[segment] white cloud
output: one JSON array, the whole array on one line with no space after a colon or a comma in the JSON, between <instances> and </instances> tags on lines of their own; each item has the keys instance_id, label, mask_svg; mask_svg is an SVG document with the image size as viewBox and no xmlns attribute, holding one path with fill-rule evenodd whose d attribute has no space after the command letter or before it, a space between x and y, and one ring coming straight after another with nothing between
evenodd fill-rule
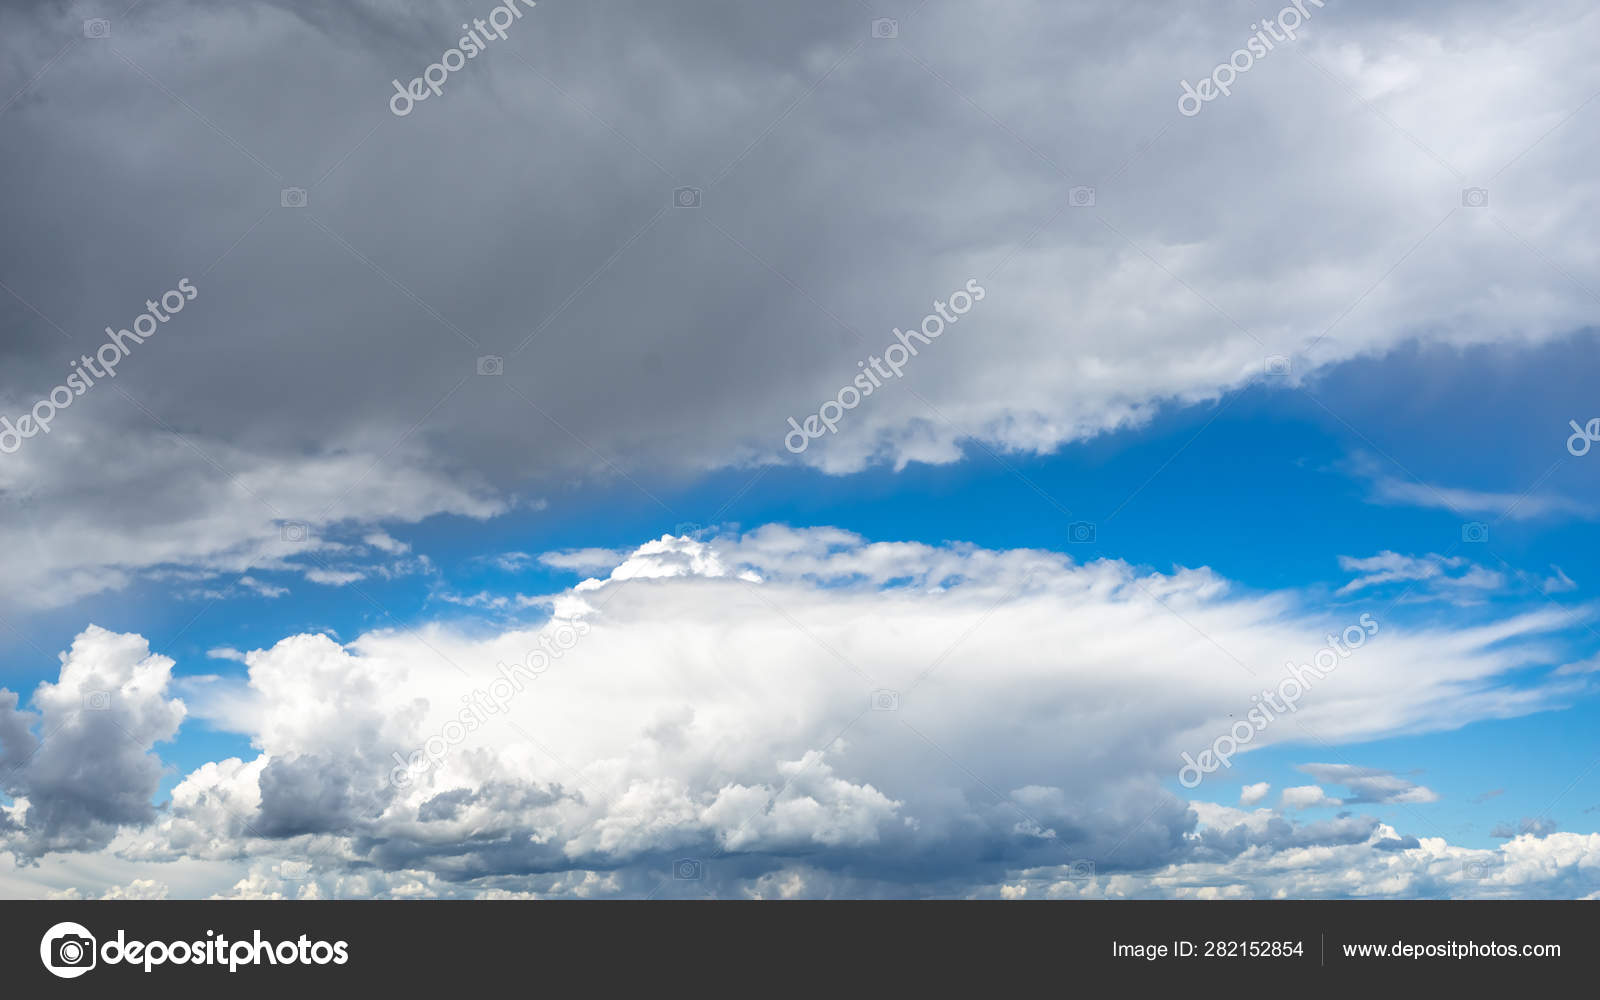
<instances>
[{"instance_id":1,"label":"white cloud","mask_svg":"<svg viewBox=\"0 0 1600 1000\"><path fill-rule=\"evenodd\" d=\"M1055 552L870 542L844 531L771 526L737 537L650 541L621 562L628 570L547 598L561 615L577 615L588 631L520 690L495 693L500 664L522 663L552 632L524 627L485 637L437 625L371 632L344 646L322 635L297 635L244 655L249 678L193 686L192 711L213 726L249 737L256 755L213 762L186 775L159 816L145 805L114 818L124 831L108 849L128 865L188 860L251 866L238 892L547 892L571 873L613 871L618 892L650 893L678 855L703 859L725 890L781 874L758 891L831 891L848 867L898 872L874 894L986 885L1012 871L1100 857L1102 874L1227 858L1259 841L1302 846L1369 836L1358 818L1294 828L1265 810L1239 816L1240 834L1196 833L1196 809L1163 791L1186 749L1206 740L1286 662L1322 645L1326 623L1293 593L1231 595L1226 582L1204 568L1157 575L1109 560L1079 564ZM1333 745L1560 706L1576 690L1557 677L1536 685L1501 683L1508 672L1539 662L1552 631L1571 623L1542 609L1465 629L1385 621L1383 633L1299 705L1298 723L1262 733L1259 746L1309 738ZM398 790L388 783L396 764L471 705L475 689L500 700L435 766ZM1314 763L1306 771L1352 790L1351 802L1431 802L1428 789L1378 769ZM291 886L257 865L273 858L303 861L312 873ZM139 638L91 632L79 639L143 655ZM26 826L58 790L34 781ZM27 751L27 740L0 733L6 753ZM892 711L872 697L879 690L898 692ZM1304 790L1287 789L1285 803L1307 806Z\"/></svg>"},{"instance_id":2,"label":"white cloud","mask_svg":"<svg viewBox=\"0 0 1600 1000\"><path fill-rule=\"evenodd\" d=\"M349 570L335 570L309 569L305 571L306 578L312 582L333 586L340 586L359 581L366 578L366 574L362 572Z\"/></svg>"},{"instance_id":3,"label":"white cloud","mask_svg":"<svg viewBox=\"0 0 1600 1000\"><path fill-rule=\"evenodd\" d=\"M410 551L409 545L394 538L385 532L380 531L371 533L363 537L363 541L368 545L390 555L401 555Z\"/></svg>"},{"instance_id":4,"label":"white cloud","mask_svg":"<svg viewBox=\"0 0 1600 1000\"><path fill-rule=\"evenodd\" d=\"M596 548L583 549L543 553L537 558L539 563L552 567L586 573L608 571L622 563L629 556L627 551Z\"/></svg>"},{"instance_id":5,"label":"white cloud","mask_svg":"<svg viewBox=\"0 0 1600 1000\"><path fill-rule=\"evenodd\" d=\"M1383 475L1374 482L1375 498L1385 502L1429 508L1450 510L1460 515L1482 515L1513 520L1529 520L1559 514L1586 517L1594 515L1590 505L1563 497L1491 492L1442 486Z\"/></svg>"},{"instance_id":6,"label":"white cloud","mask_svg":"<svg viewBox=\"0 0 1600 1000\"><path fill-rule=\"evenodd\" d=\"M686 536L663 535L660 539L645 544L624 557L619 564L600 562L597 568L610 570L604 579L587 579L577 586L578 591L599 589L608 583L637 579L657 579L677 577L719 578L731 575L718 549ZM737 574L741 580L760 583L760 575L746 568ZM587 558L593 559L600 550L588 550Z\"/></svg>"},{"instance_id":7,"label":"white cloud","mask_svg":"<svg viewBox=\"0 0 1600 1000\"><path fill-rule=\"evenodd\" d=\"M1254 806L1264 800L1270 791L1271 785L1267 781L1246 785L1241 789L1240 806Z\"/></svg>"},{"instance_id":8,"label":"white cloud","mask_svg":"<svg viewBox=\"0 0 1600 1000\"><path fill-rule=\"evenodd\" d=\"M1322 787L1315 785L1287 787L1282 792L1282 801L1285 808L1302 809L1329 807L1338 807L1344 803L1340 800L1327 795Z\"/></svg>"},{"instance_id":9,"label":"white cloud","mask_svg":"<svg viewBox=\"0 0 1600 1000\"><path fill-rule=\"evenodd\" d=\"M170 891L169 887L163 883L147 879L137 879L127 885L114 887L102 895L100 899L143 900L157 900L166 899Z\"/></svg>"},{"instance_id":10,"label":"white cloud","mask_svg":"<svg viewBox=\"0 0 1600 1000\"><path fill-rule=\"evenodd\" d=\"M1341 556L1339 562L1341 568L1359 575L1335 592L1341 596L1393 582L1422 583L1426 586L1409 588L1408 593L1419 595L1443 595L1459 600L1467 600L1501 588L1505 582L1501 574L1470 563L1462 557L1447 557L1432 553L1419 557L1401 555L1387 549L1374 556L1365 558ZM1464 570L1452 576L1451 570Z\"/></svg>"},{"instance_id":11,"label":"white cloud","mask_svg":"<svg viewBox=\"0 0 1600 1000\"><path fill-rule=\"evenodd\" d=\"M1150 873L1099 875L1089 883L1069 878L1065 871L1044 869L1012 876L1011 884L1025 886L1032 896L1091 898L1578 898L1586 895L1600 871L1600 834L1555 833L1542 837L1523 835L1493 850L1461 847L1438 837L1404 837L1385 824L1370 821L1368 835L1355 838L1322 837L1321 842L1255 845L1229 858L1176 864Z\"/></svg>"},{"instance_id":12,"label":"white cloud","mask_svg":"<svg viewBox=\"0 0 1600 1000\"><path fill-rule=\"evenodd\" d=\"M480 557L496 566L500 570L507 572L521 572L537 561L535 556L525 552L511 551L492 557Z\"/></svg>"},{"instance_id":13,"label":"white cloud","mask_svg":"<svg viewBox=\"0 0 1600 1000\"><path fill-rule=\"evenodd\" d=\"M1556 671L1556 675L1579 675L1600 672L1600 653L1582 660L1562 665Z\"/></svg>"},{"instance_id":14,"label":"white cloud","mask_svg":"<svg viewBox=\"0 0 1600 1000\"><path fill-rule=\"evenodd\" d=\"M239 577L238 584L262 596L270 598L282 596L289 592L287 588L266 583L259 580L249 575Z\"/></svg>"},{"instance_id":15,"label":"white cloud","mask_svg":"<svg viewBox=\"0 0 1600 1000\"><path fill-rule=\"evenodd\" d=\"M187 711L183 701L168 696L173 660L150 652L145 639L90 626L75 639L69 652L62 654L59 681L40 683L32 697L37 714L18 710L16 695L0 688L0 788L17 802L0 824L0 842L24 859L48 852L90 850L105 846L122 825L150 823L157 815L151 803L163 771L154 744L173 739Z\"/></svg>"},{"instance_id":16,"label":"white cloud","mask_svg":"<svg viewBox=\"0 0 1600 1000\"><path fill-rule=\"evenodd\" d=\"M1558 566L1552 564L1551 568L1554 572L1554 575L1546 579L1541 586L1542 593L1551 594L1569 592L1577 588L1577 584Z\"/></svg>"}]
</instances>

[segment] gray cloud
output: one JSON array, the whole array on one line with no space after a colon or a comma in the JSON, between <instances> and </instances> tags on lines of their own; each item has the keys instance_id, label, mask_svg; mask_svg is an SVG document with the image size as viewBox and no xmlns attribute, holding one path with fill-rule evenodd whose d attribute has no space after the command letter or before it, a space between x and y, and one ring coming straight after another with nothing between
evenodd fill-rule
<instances>
[{"instance_id":1,"label":"gray cloud","mask_svg":"<svg viewBox=\"0 0 1600 1000\"><path fill-rule=\"evenodd\" d=\"M1389 771L1346 764L1305 764L1298 768L1321 781L1345 786L1354 794L1342 800L1347 804L1397 804L1434 802L1438 800L1438 795L1429 789Z\"/></svg>"},{"instance_id":2,"label":"gray cloud","mask_svg":"<svg viewBox=\"0 0 1600 1000\"><path fill-rule=\"evenodd\" d=\"M1547 817L1525 817L1516 823L1499 823L1491 831L1489 836L1500 839L1512 839L1527 834L1537 838L1544 838L1555 832L1558 826L1556 821Z\"/></svg>"},{"instance_id":3,"label":"gray cloud","mask_svg":"<svg viewBox=\"0 0 1600 1000\"><path fill-rule=\"evenodd\" d=\"M233 574L265 569L327 570L342 529L447 514L489 518L562 482L675 481L710 468L781 461L785 418L811 412L857 372L856 364L969 278L985 280L989 298L801 460L841 473L871 462L952 461L969 438L1032 452L1147 419L1162 405L1208 399L1260 376L1266 355L1292 355L1297 373L1421 337L1459 342L1559 336L1594 320L1592 301L1562 273L1582 273L1594 241L1571 208L1592 192L1592 138L1573 125L1533 142L1596 89L1581 4L1542 10L1534 31L1501 6L1329 9L1300 41L1194 120L1176 114L1177 86L1223 59L1259 11L1242 2L1201 13L1179 5L1094 10L1023 1L983 15L935 3L904 19L898 40L870 39L865 11L848 0L762 10L725 1L544 3L403 120L388 113L389 80L414 76L457 37L458 4L259 4L244 8L149 0L103 39L81 38L81 11L43 4L5 10L2 87L22 94L1 116L9 238L0 254L3 411L16 415L65 377L67 363L187 275L200 297L0 469L0 552L37 551L8 574L7 600L45 606L124 586L159 566ZM1479 58L1508 59L1501 41L1512 22L1531 73L1487 88ZM1494 175L1493 216L1540 252L1532 254L1459 198L1462 186ZM1351 102L1351 87L1426 141L1427 152ZM702 188L701 208L670 207L678 185ZM503 356L505 375L477 377L478 355ZM1095 186L1093 208L1068 207L1068 189ZM307 208L279 207L285 187L309 189ZM306 538L285 541L283 519L309 523ZM1513 308L1494 287L1522 288ZM1404 255L1403 274L1373 285ZM70 43L32 85L46 55Z\"/></svg>"},{"instance_id":4,"label":"gray cloud","mask_svg":"<svg viewBox=\"0 0 1600 1000\"><path fill-rule=\"evenodd\" d=\"M51 851L83 851L106 847L121 826L150 824L158 815L152 801L163 769L153 744L174 738L186 708L166 693L173 661L150 653L144 639L89 627L63 657L59 682L41 684L32 697L39 714L18 711L16 694L0 689L0 790L26 804L9 819L5 846L24 862Z\"/></svg>"}]
</instances>

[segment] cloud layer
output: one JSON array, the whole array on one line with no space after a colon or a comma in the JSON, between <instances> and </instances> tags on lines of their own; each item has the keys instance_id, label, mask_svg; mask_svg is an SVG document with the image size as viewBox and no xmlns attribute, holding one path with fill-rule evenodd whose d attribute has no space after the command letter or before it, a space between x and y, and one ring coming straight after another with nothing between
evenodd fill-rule
<instances>
[{"instance_id":1,"label":"cloud layer","mask_svg":"<svg viewBox=\"0 0 1600 1000\"><path fill-rule=\"evenodd\" d=\"M1298 594L1240 595L1207 569L1154 573L1109 560L1082 564L1054 552L869 541L846 531L770 526L739 536L661 538L632 552L609 573L537 599L553 617L491 636L440 626L369 633L342 647L323 635L296 635L245 655L245 677L184 682L185 702L169 695L171 662L149 654L141 638L88 629L64 661L61 682L35 692L40 720L11 709L0 719L0 752L22 762L14 788L28 797L5 836L18 855L102 849L121 864L124 884L178 860L221 864L212 892L311 894L389 893L772 894L972 895L1024 884L1036 892L1154 893L1207 872L1255 893L1239 865L1350 855L1391 878L1330 878L1317 892L1381 893L1400 867L1428 891L1468 893L1488 883L1446 880L1440 867L1482 854L1379 830L1371 816L1297 823L1267 808L1248 814L1171 794L1182 750L1209 743L1292 663L1306 661L1339 626ZM1465 628L1389 622L1250 745L1315 744L1312 778L1349 789L1342 804L1424 807L1436 794L1407 777L1325 755L1353 741L1553 708L1580 690L1548 668L1539 682L1511 684L1510 672L1543 664L1559 620L1539 611ZM149 805L159 764L139 744L169 738L186 712L249 738L256 756L215 761L189 772L158 811ZM80 758L88 743L120 763L86 787L62 782L52 761ZM1594 865L1591 841L1577 837L1532 887L1560 895L1561 872ZM1282 793L1289 807L1341 804L1315 785ZM84 692L99 686L114 692L110 712L78 711ZM28 735L72 719L38 744ZM699 877L673 878L685 858Z\"/></svg>"},{"instance_id":2,"label":"cloud layer","mask_svg":"<svg viewBox=\"0 0 1600 1000\"><path fill-rule=\"evenodd\" d=\"M63 364L185 275L200 297L42 435L0 464L6 602L53 607L163 570L218 574L293 568L329 585L362 570L337 563L341 530L447 514L489 518L565 483L677 478L728 466L800 461L843 474L873 463L952 462L966 443L1034 453L1147 420L1161 405L1217 398L1289 358L1292 386L1329 364L1413 342L1536 342L1593 324L1596 299L1578 277L1596 269L1594 135L1575 115L1600 84L1590 45L1600 17L1589 4L1332 7L1197 118L1177 113L1178 88L1229 56L1261 12L1243 1L1201 11L1176 3L1092 11L1022 0L984 11L936 2L902 18L898 39L873 39L862 7L848 0L758 11L730 2L544 4L405 119L389 114L390 79L413 77L455 39L460 11L447 3L217 6L150 0L101 39L81 38L80 9L14 4L0 15L7 185L0 407L15 417L63 379ZM814 412L876 352L974 277L988 298L798 460L781 447L787 418ZM672 208L678 186L702 190L699 208ZM477 376L479 356L503 357L504 375ZM1463 188L1487 186L1488 205L1465 204ZM305 207L284 207L285 188L308 190Z\"/></svg>"}]
</instances>

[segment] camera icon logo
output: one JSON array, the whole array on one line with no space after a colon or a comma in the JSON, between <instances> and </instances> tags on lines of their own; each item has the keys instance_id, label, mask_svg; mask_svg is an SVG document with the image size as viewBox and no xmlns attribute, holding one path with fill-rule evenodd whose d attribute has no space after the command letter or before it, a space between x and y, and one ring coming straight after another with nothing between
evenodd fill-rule
<instances>
[{"instance_id":1,"label":"camera icon logo","mask_svg":"<svg viewBox=\"0 0 1600 1000\"><path fill-rule=\"evenodd\" d=\"M303 208L308 206L308 195L306 189L295 187L290 187L281 190L281 207L286 208Z\"/></svg>"},{"instance_id":2,"label":"camera icon logo","mask_svg":"<svg viewBox=\"0 0 1600 1000\"><path fill-rule=\"evenodd\" d=\"M1069 189L1068 198L1071 207L1092 207L1096 205L1096 187L1080 185Z\"/></svg>"},{"instance_id":3,"label":"camera icon logo","mask_svg":"<svg viewBox=\"0 0 1600 1000\"><path fill-rule=\"evenodd\" d=\"M51 973L60 978L75 978L94 968L97 960L97 947L95 937L82 925L71 922L62 922L53 926L46 931L41 941L40 954L42 962Z\"/></svg>"},{"instance_id":4,"label":"camera icon logo","mask_svg":"<svg viewBox=\"0 0 1600 1000\"><path fill-rule=\"evenodd\" d=\"M900 692L888 689L880 689L872 693L870 700L870 708L875 711L897 711L900 703Z\"/></svg>"},{"instance_id":5,"label":"camera icon logo","mask_svg":"<svg viewBox=\"0 0 1600 1000\"><path fill-rule=\"evenodd\" d=\"M288 542L302 542L307 540L309 532L308 524L298 521L285 521L280 524L280 532L282 540Z\"/></svg>"},{"instance_id":6,"label":"camera icon logo","mask_svg":"<svg viewBox=\"0 0 1600 1000\"><path fill-rule=\"evenodd\" d=\"M673 879L678 880L699 880L703 878L703 862L699 859L681 859L673 863Z\"/></svg>"},{"instance_id":7,"label":"camera icon logo","mask_svg":"<svg viewBox=\"0 0 1600 1000\"><path fill-rule=\"evenodd\" d=\"M1486 188L1476 187L1462 189L1462 207L1481 208L1487 207L1489 200L1489 193Z\"/></svg>"},{"instance_id":8,"label":"camera icon logo","mask_svg":"<svg viewBox=\"0 0 1600 1000\"><path fill-rule=\"evenodd\" d=\"M499 356L482 356L477 359L476 371L479 376L502 376L504 369L504 359Z\"/></svg>"},{"instance_id":9,"label":"camera icon logo","mask_svg":"<svg viewBox=\"0 0 1600 1000\"><path fill-rule=\"evenodd\" d=\"M889 18L876 18L871 23L871 37L875 39L893 39L898 37L898 20Z\"/></svg>"},{"instance_id":10,"label":"camera icon logo","mask_svg":"<svg viewBox=\"0 0 1600 1000\"><path fill-rule=\"evenodd\" d=\"M683 208L700 208L702 203L702 191L698 188L690 187L675 188L673 200L676 207Z\"/></svg>"},{"instance_id":11,"label":"camera icon logo","mask_svg":"<svg viewBox=\"0 0 1600 1000\"><path fill-rule=\"evenodd\" d=\"M110 36L110 20L103 18L86 19L82 24L85 38L106 38Z\"/></svg>"},{"instance_id":12,"label":"camera icon logo","mask_svg":"<svg viewBox=\"0 0 1600 1000\"><path fill-rule=\"evenodd\" d=\"M1071 522L1068 527L1068 543L1082 544L1095 542L1097 538L1096 524L1089 522Z\"/></svg>"},{"instance_id":13,"label":"camera icon logo","mask_svg":"<svg viewBox=\"0 0 1600 1000\"><path fill-rule=\"evenodd\" d=\"M1487 543L1489 535L1489 526L1482 522L1475 521L1463 523L1461 531L1461 538L1464 543Z\"/></svg>"},{"instance_id":14,"label":"camera icon logo","mask_svg":"<svg viewBox=\"0 0 1600 1000\"><path fill-rule=\"evenodd\" d=\"M1464 876L1468 878L1479 879L1490 877L1494 873L1495 865L1491 860L1468 860L1464 862L1462 868Z\"/></svg>"},{"instance_id":15,"label":"camera icon logo","mask_svg":"<svg viewBox=\"0 0 1600 1000\"><path fill-rule=\"evenodd\" d=\"M84 711L108 711L111 707L111 693L103 690L93 690L85 693L82 700Z\"/></svg>"},{"instance_id":16,"label":"camera icon logo","mask_svg":"<svg viewBox=\"0 0 1600 1000\"><path fill-rule=\"evenodd\" d=\"M1069 878L1080 881L1086 881L1094 878L1096 873L1096 864L1090 860L1076 860L1070 865Z\"/></svg>"},{"instance_id":17,"label":"camera icon logo","mask_svg":"<svg viewBox=\"0 0 1600 1000\"><path fill-rule=\"evenodd\" d=\"M1266 358L1264 368L1265 372L1268 376L1285 377L1291 374L1292 367L1290 358L1282 355L1273 355Z\"/></svg>"}]
</instances>

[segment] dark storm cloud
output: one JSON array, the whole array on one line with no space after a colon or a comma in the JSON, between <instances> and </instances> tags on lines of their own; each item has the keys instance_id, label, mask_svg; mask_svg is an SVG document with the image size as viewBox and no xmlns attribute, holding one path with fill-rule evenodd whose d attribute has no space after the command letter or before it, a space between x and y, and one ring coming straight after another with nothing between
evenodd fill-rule
<instances>
[{"instance_id":1,"label":"dark storm cloud","mask_svg":"<svg viewBox=\"0 0 1600 1000\"><path fill-rule=\"evenodd\" d=\"M721 465L781 460L785 418L816 411L870 355L969 278L993 276L989 299L804 459L841 471L875 460L951 460L966 435L1035 450L1148 416L1154 402L1204 398L1252 377L1268 353L1295 354L1459 198L1460 182L1372 120L1349 118L1346 93L1292 55L1261 66L1200 120L1176 115L1177 84L1223 59L1259 11L1150 5L1099 11L1025 2L983 11L937 4L902 14L898 39L874 39L860 4L542 2L403 119L389 113L390 81L416 78L489 6L283 3L220 7L149 0L99 38L82 38L83 8L37 5L5 11L2 86L20 95L0 117L5 216L0 401L14 417L67 376L69 364L186 275L200 297L0 469L9 516L0 534L47 540L11 599L47 605L123 584L156 564L235 570L276 566L276 521L406 521L445 511L486 517L557 482L688 475ZM1398 288L1366 297L1374 320L1323 339L1309 365L1387 346L1448 310L1479 317L1440 337L1501 336L1492 308L1465 309L1483 269L1551 292L1521 326L1559 334L1572 326L1574 291L1533 256L1510 252L1463 217ZM1413 11L1326 9L1297 51L1338 62L1332 39L1384 51L1405 28L1448 33L1462 46L1496 37L1487 10ZM1562 87L1479 107L1472 134L1495 151L1468 155L1455 122L1437 122L1441 155L1496 170L1533 139L1520 128L1534 99L1565 115L1585 77L1571 70ZM1552 183L1585 162L1578 133L1556 132L1523 164L1528 214L1573 187ZM1461 70L1431 63L1406 107L1426 108ZM1547 69L1576 56L1555 30L1530 40ZM1071 209L1068 191L1096 186L1099 205ZM702 189L699 208L672 207L678 186ZM481 355L504 357L503 376L476 376ZM282 208L284 188L307 189L305 208ZM1392 58L1419 68L1429 52L1402 48ZM1561 233L1543 231L1538 243L1560 258ZM1317 234L1318 262L1298 252L1304 234Z\"/></svg>"}]
</instances>

